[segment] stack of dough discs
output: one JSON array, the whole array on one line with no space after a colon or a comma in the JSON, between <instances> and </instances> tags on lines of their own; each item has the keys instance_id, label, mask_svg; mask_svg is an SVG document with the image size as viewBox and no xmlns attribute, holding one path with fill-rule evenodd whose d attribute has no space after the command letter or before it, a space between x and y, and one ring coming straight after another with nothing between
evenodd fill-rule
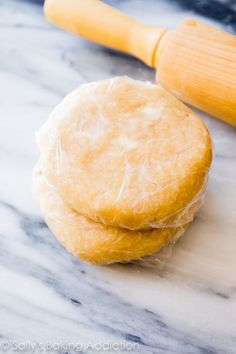
<instances>
[{"instance_id":1,"label":"stack of dough discs","mask_svg":"<svg viewBox=\"0 0 236 354\"><path fill-rule=\"evenodd\" d=\"M41 153L42 172L36 174L35 183L36 196L39 200L43 214L49 226L68 248L82 258L98 263L108 263L142 257L156 251L177 237L191 220L200 206L203 192L212 157L211 140L208 131L200 119L189 109L159 86L130 79L127 76L83 85L66 97L54 110L45 125L40 129L37 139ZM58 207L51 205L58 202Z\"/></svg>"},{"instance_id":2,"label":"stack of dough discs","mask_svg":"<svg viewBox=\"0 0 236 354\"><path fill-rule=\"evenodd\" d=\"M34 176L33 186L35 197L37 198L43 216L46 222L52 231L63 245L76 256L86 261L99 264L106 264L123 261L127 261L140 258L158 251L164 246L175 240L184 232L186 225L174 228L155 229L143 231L134 231L105 225L101 223L97 223L78 213L67 205L62 199L53 185L48 182L42 172L42 168L39 166L35 169Z\"/></svg>"}]
</instances>

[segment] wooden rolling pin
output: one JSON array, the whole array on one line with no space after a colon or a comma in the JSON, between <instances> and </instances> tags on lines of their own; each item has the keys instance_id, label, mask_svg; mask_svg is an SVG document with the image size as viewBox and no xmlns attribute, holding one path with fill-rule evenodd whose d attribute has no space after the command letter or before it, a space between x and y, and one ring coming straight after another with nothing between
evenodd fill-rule
<instances>
[{"instance_id":1,"label":"wooden rolling pin","mask_svg":"<svg viewBox=\"0 0 236 354\"><path fill-rule=\"evenodd\" d=\"M142 24L117 10L97 0L46 0L44 7L45 15L50 21L64 29L103 45L133 55L152 67L157 68L156 80L164 87L182 100L231 124L236 126L236 36L194 19L187 19L180 24L175 31Z\"/></svg>"}]
</instances>

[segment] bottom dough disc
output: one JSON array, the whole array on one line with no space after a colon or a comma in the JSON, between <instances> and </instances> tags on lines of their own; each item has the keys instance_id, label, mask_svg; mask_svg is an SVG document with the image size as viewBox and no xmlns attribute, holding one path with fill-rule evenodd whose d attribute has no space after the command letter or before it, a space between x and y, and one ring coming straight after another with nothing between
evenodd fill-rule
<instances>
[{"instance_id":1,"label":"bottom dough disc","mask_svg":"<svg viewBox=\"0 0 236 354\"><path fill-rule=\"evenodd\" d=\"M43 174L41 169L37 167L34 174L33 183L33 191L35 196L38 201L43 216L48 226L62 244L75 255L86 261L99 264L107 264L116 262L127 261L149 255L160 250L164 246L177 239L185 230L187 225L174 228L155 229L144 231L134 231L108 226L93 221L83 216L67 206L53 186L47 181Z\"/></svg>"}]
</instances>

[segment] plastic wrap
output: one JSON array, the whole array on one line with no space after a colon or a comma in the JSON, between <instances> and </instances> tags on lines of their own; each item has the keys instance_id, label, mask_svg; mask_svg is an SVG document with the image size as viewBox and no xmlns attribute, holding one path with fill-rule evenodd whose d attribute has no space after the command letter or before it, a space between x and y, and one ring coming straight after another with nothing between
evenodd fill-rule
<instances>
[{"instance_id":1,"label":"plastic wrap","mask_svg":"<svg viewBox=\"0 0 236 354\"><path fill-rule=\"evenodd\" d=\"M40 164L35 170L33 184L34 195L38 202L42 214L49 227L61 243L71 252L76 256L86 261L99 264L108 264L116 262L123 262L142 258L160 250L163 247L172 243L181 236L187 227L187 224L174 228L155 229L143 231L133 231L104 225L93 221L76 212L65 203L60 196L53 185L48 182L43 173Z\"/></svg>"},{"instance_id":2,"label":"plastic wrap","mask_svg":"<svg viewBox=\"0 0 236 354\"><path fill-rule=\"evenodd\" d=\"M63 199L74 209L93 220L108 225L134 230L180 226L189 222L199 207L199 202L211 161L211 141L207 129L198 117L184 105L159 86L122 77L83 85L66 97L53 111L48 121L40 130L37 137L48 180L55 185Z\"/></svg>"},{"instance_id":3,"label":"plastic wrap","mask_svg":"<svg viewBox=\"0 0 236 354\"><path fill-rule=\"evenodd\" d=\"M184 230L202 204L209 169L212 157L211 140L207 129L199 118L189 109L159 86L130 79L125 76L112 79L83 85L66 97L54 110L46 123L37 134L37 141L40 149L43 172L48 185L54 187L54 193L42 192L45 195L53 195L52 202L56 199L58 204L63 205L58 215L53 219L50 211L40 197L42 212L49 226L67 248L82 258L98 263L109 263L139 258L157 251L165 245L176 239ZM73 221L78 226L72 228Z\"/></svg>"}]
</instances>

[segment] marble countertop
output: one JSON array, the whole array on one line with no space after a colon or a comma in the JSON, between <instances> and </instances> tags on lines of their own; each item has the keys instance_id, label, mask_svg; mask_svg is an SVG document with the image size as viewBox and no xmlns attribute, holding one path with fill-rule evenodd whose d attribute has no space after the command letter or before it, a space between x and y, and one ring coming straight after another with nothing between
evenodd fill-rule
<instances>
[{"instance_id":1,"label":"marble countertop","mask_svg":"<svg viewBox=\"0 0 236 354\"><path fill-rule=\"evenodd\" d=\"M205 204L188 230L174 248L163 250L154 263L97 267L80 262L59 245L44 223L31 194L31 174L38 155L34 134L46 119L50 111L64 95L82 83L123 74L143 80L154 81L154 72L138 61L105 49L59 30L45 21L42 14L42 6L35 1L0 0L0 210L0 352L20 352L20 343L25 352L33 352L31 345L35 344L38 351L72 353L76 350L81 353L110 352L106 347L99 347L99 343L112 342L113 352L193 354L236 354L236 133L235 129L213 118L200 113L209 128L213 138L215 153ZM184 17L194 15L187 1L146 0L109 1L120 6L122 10L145 22L173 27ZM223 11L206 20L235 32L235 14L230 2L225 0L225 6L222 2L212 1L226 11L224 18ZM205 14L194 6L198 17Z\"/></svg>"}]
</instances>

